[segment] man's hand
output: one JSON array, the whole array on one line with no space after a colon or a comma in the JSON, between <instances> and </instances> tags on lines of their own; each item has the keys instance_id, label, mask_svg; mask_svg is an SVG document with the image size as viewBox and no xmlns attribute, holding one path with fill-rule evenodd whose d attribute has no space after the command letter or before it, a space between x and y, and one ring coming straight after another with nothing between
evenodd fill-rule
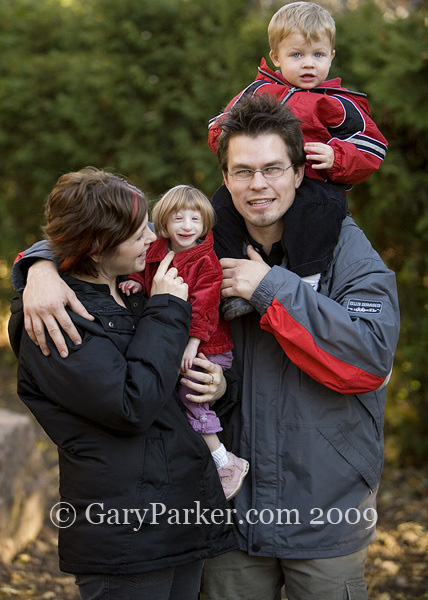
<instances>
[{"instance_id":1,"label":"man's hand","mask_svg":"<svg viewBox=\"0 0 428 600\"><path fill-rule=\"evenodd\" d=\"M334 150L330 145L322 143L316 142L309 142L304 145L304 149L306 153L306 159L312 163L311 165L313 169L322 169L327 170L332 168L334 163Z\"/></svg>"},{"instance_id":2,"label":"man's hand","mask_svg":"<svg viewBox=\"0 0 428 600\"><path fill-rule=\"evenodd\" d=\"M225 258L221 259L220 262L223 269L223 279L221 287L221 296L224 298L235 296L241 297L249 300L262 279L269 272L270 268L250 244L247 248L247 254L250 260L243 259Z\"/></svg>"},{"instance_id":3,"label":"man's hand","mask_svg":"<svg viewBox=\"0 0 428 600\"><path fill-rule=\"evenodd\" d=\"M81 338L64 307L68 305L74 312L89 320L94 319L77 298L75 294L65 283L58 274L55 264L48 260L39 260L28 270L27 283L23 293L24 317L25 328L32 341L37 344L46 356L50 354L46 341L45 328L51 337L60 354L64 358L68 356L68 350L63 336L60 327L66 332L74 344L81 344Z\"/></svg>"}]
</instances>

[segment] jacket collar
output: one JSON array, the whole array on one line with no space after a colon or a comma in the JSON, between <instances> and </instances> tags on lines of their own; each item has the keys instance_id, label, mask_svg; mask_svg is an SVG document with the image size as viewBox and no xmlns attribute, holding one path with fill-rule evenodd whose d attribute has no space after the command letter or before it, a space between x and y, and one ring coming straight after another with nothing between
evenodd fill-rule
<instances>
[{"instance_id":1,"label":"jacket collar","mask_svg":"<svg viewBox=\"0 0 428 600\"><path fill-rule=\"evenodd\" d=\"M110 294L110 289L108 285L89 282L72 277L62 272L61 277L80 298L84 299L83 303L90 313L96 313L111 312L113 313L131 310L135 315L140 313L145 303L145 299L141 294L133 295L129 297L122 293L121 294L125 304L125 307L118 304Z\"/></svg>"}]
</instances>

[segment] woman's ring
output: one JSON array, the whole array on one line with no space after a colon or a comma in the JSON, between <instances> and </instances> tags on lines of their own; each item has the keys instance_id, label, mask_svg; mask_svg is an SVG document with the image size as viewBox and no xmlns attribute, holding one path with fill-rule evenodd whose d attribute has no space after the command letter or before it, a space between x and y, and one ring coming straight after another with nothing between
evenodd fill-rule
<instances>
[{"instance_id":1,"label":"woman's ring","mask_svg":"<svg viewBox=\"0 0 428 600\"><path fill-rule=\"evenodd\" d=\"M214 377L212 373L211 375L211 382L210 380L209 385L213 385L214 381Z\"/></svg>"}]
</instances>

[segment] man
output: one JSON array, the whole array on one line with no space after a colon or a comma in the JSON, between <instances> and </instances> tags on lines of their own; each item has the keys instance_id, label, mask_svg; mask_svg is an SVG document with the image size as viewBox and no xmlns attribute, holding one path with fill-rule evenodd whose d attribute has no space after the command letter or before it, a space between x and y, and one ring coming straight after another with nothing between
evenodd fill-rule
<instances>
[{"instance_id":1,"label":"man","mask_svg":"<svg viewBox=\"0 0 428 600\"><path fill-rule=\"evenodd\" d=\"M224 118L217 156L235 209L243 219L250 260L223 258L223 297L240 296L250 301L257 311L231 321L237 377L242 381L241 405L233 411L226 432L233 451L250 460L250 473L234 502L241 549L206 562L201 599L208 600L243 598L250 600L278 600L283 582L289 600L367 598L363 572L368 545L375 537L376 497L383 461L383 414L386 384L391 368L399 330L399 316L395 279L350 217L346 217L330 264L322 274L318 290L287 269L286 240L283 235L284 224L302 180L305 157L299 123L286 108L263 95L246 101ZM237 218L235 236L243 235ZM300 224L303 237L306 224Z\"/></svg>"},{"instance_id":2,"label":"man","mask_svg":"<svg viewBox=\"0 0 428 600\"><path fill-rule=\"evenodd\" d=\"M322 273L317 289L288 269L287 242L283 234L288 212L292 210L297 188L302 184L304 164L303 141L299 123L288 108L263 95L244 101L223 120L218 156L235 214L236 235L246 239L248 259L223 258L223 297L240 296L250 301L255 311L231 322L234 345L234 366L240 385L240 402L228 409L227 398L218 401L220 410L230 415L224 431L232 450L250 461L250 472L233 504L241 549L206 562L201 596L202 600L279 600L283 583L289 600L365 599L364 567L368 545L375 537L376 497L383 461L383 415L386 383L391 370L399 329L399 315L394 274L386 266L350 217L346 217L330 264ZM75 340L59 307L71 300L64 293L54 309L44 309L43 320L61 348L57 317ZM34 337L44 347L43 323L33 304L44 304L35 299L26 320L38 330ZM45 264L36 264L34 274Z\"/></svg>"}]
</instances>

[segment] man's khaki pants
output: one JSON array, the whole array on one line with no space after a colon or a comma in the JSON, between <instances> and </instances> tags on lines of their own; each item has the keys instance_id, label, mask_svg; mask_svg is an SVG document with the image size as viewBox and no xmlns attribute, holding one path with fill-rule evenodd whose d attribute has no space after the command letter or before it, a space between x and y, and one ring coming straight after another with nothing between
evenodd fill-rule
<instances>
[{"instance_id":1,"label":"man's khaki pants","mask_svg":"<svg viewBox=\"0 0 428 600\"><path fill-rule=\"evenodd\" d=\"M230 552L205 562L200 600L281 600L281 587L284 585L288 600L367 600L367 591L364 579L364 570L368 549L366 548L352 554L335 558L303 560L293 559L281 559L249 556L245 552L237 551Z\"/></svg>"}]
</instances>

